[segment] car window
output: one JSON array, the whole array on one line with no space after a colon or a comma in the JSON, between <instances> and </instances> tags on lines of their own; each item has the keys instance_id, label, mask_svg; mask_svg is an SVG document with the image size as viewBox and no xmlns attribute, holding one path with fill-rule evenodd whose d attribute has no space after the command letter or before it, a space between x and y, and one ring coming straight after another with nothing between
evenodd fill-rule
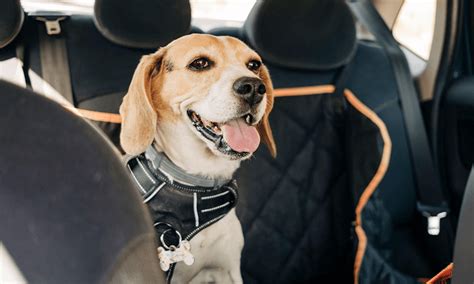
<instances>
[{"instance_id":1,"label":"car window","mask_svg":"<svg viewBox=\"0 0 474 284\"><path fill-rule=\"evenodd\" d=\"M93 12L93 7L95 0L21 0L22 5L25 11L29 12L30 11L36 11L40 10L45 11L61 11L75 13L85 13L89 14Z\"/></svg>"},{"instance_id":2,"label":"car window","mask_svg":"<svg viewBox=\"0 0 474 284\"><path fill-rule=\"evenodd\" d=\"M191 0L193 23L196 26L204 30L208 30L212 28L225 26L228 27L238 27L242 26L248 14L255 2L255 0Z\"/></svg>"},{"instance_id":3,"label":"car window","mask_svg":"<svg viewBox=\"0 0 474 284\"><path fill-rule=\"evenodd\" d=\"M208 30L217 27L238 27L242 25L248 14L256 0L190 0L192 11L192 24L204 30ZM93 11L94 0L22 0L22 5L26 11L45 10L62 11L66 12L91 14Z\"/></svg>"},{"instance_id":4,"label":"car window","mask_svg":"<svg viewBox=\"0 0 474 284\"><path fill-rule=\"evenodd\" d=\"M399 12L393 28L393 34L395 38L399 43L424 60L428 60L430 54L434 31L436 7L436 0L405 0L405 1Z\"/></svg>"}]
</instances>

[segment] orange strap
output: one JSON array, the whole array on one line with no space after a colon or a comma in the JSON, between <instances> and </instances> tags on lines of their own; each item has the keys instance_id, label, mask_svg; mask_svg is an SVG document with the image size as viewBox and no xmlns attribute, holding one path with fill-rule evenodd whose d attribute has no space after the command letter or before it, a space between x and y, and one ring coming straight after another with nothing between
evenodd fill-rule
<instances>
[{"instance_id":1,"label":"orange strap","mask_svg":"<svg viewBox=\"0 0 474 284\"><path fill-rule=\"evenodd\" d=\"M101 112L88 110L84 109L76 108L69 106L64 106L68 109L75 113L75 114L90 120L102 122L116 123L119 124L121 123L121 119L120 115L115 113Z\"/></svg>"},{"instance_id":2,"label":"orange strap","mask_svg":"<svg viewBox=\"0 0 474 284\"><path fill-rule=\"evenodd\" d=\"M322 85L318 86L308 86L302 87L286 88L274 89L274 96L277 97L298 96L311 95L315 95L329 93L333 92L336 88L332 85ZM80 116L94 121L114 123L121 124L121 118L119 114L113 113L95 111L77 108L75 108L68 106L64 106Z\"/></svg>"},{"instance_id":3,"label":"orange strap","mask_svg":"<svg viewBox=\"0 0 474 284\"><path fill-rule=\"evenodd\" d=\"M318 86L308 86L300 87L284 88L274 89L273 93L275 97L299 96L324 94L334 92L336 86L332 85L320 85Z\"/></svg>"},{"instance_id":4,"label":"orange strap","mask_svg":"<svg viewBox=\"0 0 474 284\"><path fill-rule=\"evenodd\" d=\"M435 276L433 278L426 282L426 284L443 284L448 283L447 281L452 278L453 268L453 263L451 263L445 268L441 271Z\"/></svg>"}]
</instances>

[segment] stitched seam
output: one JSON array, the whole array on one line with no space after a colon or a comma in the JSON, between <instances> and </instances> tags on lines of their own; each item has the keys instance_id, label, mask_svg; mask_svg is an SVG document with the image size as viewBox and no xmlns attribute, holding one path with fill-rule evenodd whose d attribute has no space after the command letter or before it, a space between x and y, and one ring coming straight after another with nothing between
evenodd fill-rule
<instances>
[{"instance_id":1,"label":"stitched seam","mask_svg":"<svg viewBox=\"0 0 474 284\"><path fill-rule=\"evenodd\" d=\"M227 206L231 203L229 202L227 202L218 206L206 209L201 210L201 213L204 213L214 211Z\"/></svg>"},{"instance_id":2,"label":"stitched seam","mask_svg":"<svg viewBox=\"0 0 474 284\"><path fill-rule=\"evenodd\" d=\"M145 194L148 192L144 189L135 176L132 170L129 165L128 163L127 165L128 169L130 170L131 174L135 181L138 185L141 191Z\"/></svg>"},{"instance_id":3,"label":"stitched seam","mask_svg":"<svg viewBox=\"0 0 474 284\"><path fill-rule=\"evenodd\" d=\"M317 218L322 215L320 214L325 204L331 200L332 195L330 194L326 194L325 197L319 204L313 212L310 221L307 223L311 224ZM277 271L281 271L285 272L288 270L288 266L282 268L281 266L290 261L295 254L298 249L294 249L290 251L290 253L280 265L280 266ZM297 242L297 246L295 247L299 248L304 240L305 240L305 238L308 234L310 230L306 230L299 240ZM339 174L334 180L328 188L333 188L337 185L340 178L343 174ZM280 273L281 276L284 273Z\"/></svg>"},{"instance_id":4,"label":"stitched seam","mask_svg":"<svg viewBox=\"0 0 474 284\"><path fill-rule=\"evenodd\" d=\"M150 175L143 165L141 161L138 159L137 158L137 162L144 172L145 174L154 185L156 184L156 182Z\"/></svg>"},{"instance_id":5,"label":"stitched seam","mask_svg":"<svg viewBox=\"0 0 474 284\"><path fill-rule=\"evenodd\" d=\"M378 113L393 105L397 104L398 105L400 101L398 98L396 98L389 101L383 103L372 109L374 111L372 112Z\"/></svg>"},{"instance_id":6,"label":"stitched seam","mask_svg":"<svg viewBox=\"0 0 474 284\"><path fill-rule=\"evenodd\" d=\"M195 191L193 194L193 208L195 220L195 227L199 227L199 217L197 205L197 194Z\"/></svg>"},{"instance_id":7,"label":"stitched seam","mask_svg":"<svg viewBox=\"0 0 474 284\"><path fill-rule=\"evenodd\" d=\"M164 187L166 183L163 182L163 183L158 186L152 194L145 199L143 203L147 203L149 201Z\"/></svg>"},{"instance_id":8,"label":"stitched seam","mask_svg":"<svg viewBox=\"0 0 474 284\"><path fill-rule=\"evenodd\" d=\"M224 213L209 221L205 223L191 232L188 236L185 237L185 240L189 240L194 237L194 235L216 222L220 219L224 217L227 213Z\"/></svg>"},{"instance_id":9,"label":"stitched seam","mask_svg":"<svg viewBox=\"0 0 474 284\"><path fill-rule=\"evenodd\" d=\"M315 120L316 123L312 126L310 130L305 132L305 138L299 148L300 150L295 153L292 157L288 165L283 171L282 175L276 184L273 188L276 190L271 191L267 199L268 201L279 188L282 183L284 179L288 174L288 169L291 168L296 161L298 156L302 152L312 136L314 131L320 124L322 114L320 114ZM246 227L250 230L255 222L262 213L269 202L265 202L257 211L255 215ZM286 113L282 112L287 116L288 116Z\"/></svg>"},{"instance_id":10,"label":"stitched seam","mask_svg":"<svg viewBox=\"0 0 474 284\"><path fill-rule=\"evenodd\" d=\"M201 200L206 200L216 198L227 194L231 191L228 190L227 191L217 194L214 195L201 197Z\"/></svg>"}]
</instances>

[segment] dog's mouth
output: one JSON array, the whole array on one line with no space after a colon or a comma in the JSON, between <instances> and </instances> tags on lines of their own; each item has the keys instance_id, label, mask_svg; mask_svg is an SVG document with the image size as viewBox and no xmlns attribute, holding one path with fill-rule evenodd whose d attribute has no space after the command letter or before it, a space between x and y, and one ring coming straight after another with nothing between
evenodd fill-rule
<instances>
[{"instance_id":1,"label":"dog's mouth","mask_svg":"<svg viewBox=\"0 0 474 284\"><path fill-rule=\"evenodd\" d=\"M242 159L252 154L257 149L260 142L260 137L256 128L253 124L254 118L250 113L243 116L222 123L214 122L204 119L194 111L188 109L187 114L196 130L206 139L210 141L215 146L216 150L225 155L229 156L233 159Z\"/></svg>"}]
</instances>

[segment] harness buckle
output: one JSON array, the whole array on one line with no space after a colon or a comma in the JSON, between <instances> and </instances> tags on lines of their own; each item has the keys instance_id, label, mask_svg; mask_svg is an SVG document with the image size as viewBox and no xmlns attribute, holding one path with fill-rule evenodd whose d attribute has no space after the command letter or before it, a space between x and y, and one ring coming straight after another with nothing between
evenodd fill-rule
<instances>
[{"instance_id":1,"label":"harness buckle","mask_svg":"<svg viewBox=\"0 0 474 284\"><path fill-rule=\"evenodd\" d=\"M441 226L441 219L445 218L447 215L449 211L447 207L446 206L442 206L438 207L422 204L418 202L417 204L417 208L423 216L427 218L427 231L429 235L436 236L440 234Z\"/></svg>"}]
</instances>

